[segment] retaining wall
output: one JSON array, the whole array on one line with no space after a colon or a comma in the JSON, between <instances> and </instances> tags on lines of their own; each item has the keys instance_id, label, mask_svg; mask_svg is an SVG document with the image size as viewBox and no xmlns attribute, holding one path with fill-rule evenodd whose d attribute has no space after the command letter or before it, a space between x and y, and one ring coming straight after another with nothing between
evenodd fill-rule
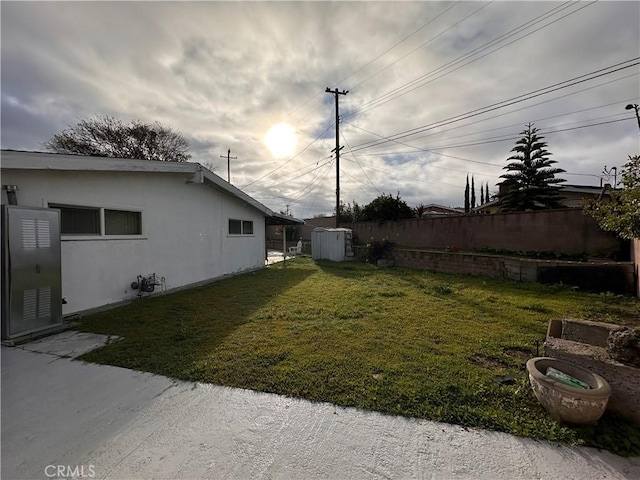
<instances>
[{"instance_id":1,"label":"retaining wall","mask_svg":"<svg viewBox=\"0 0 640 480\"><path fill-rule=\"evenodd\" d=\"M551 284L560 283L578 287L582 290L599 292L606 291L617 293L635 293L634 262L579 262L531 259L463 252L449 252L396 248L392 252L394 265L407 268L421 269L447 273L460 273L521 281L546 283Z\"/></svg>"}]
</instances>

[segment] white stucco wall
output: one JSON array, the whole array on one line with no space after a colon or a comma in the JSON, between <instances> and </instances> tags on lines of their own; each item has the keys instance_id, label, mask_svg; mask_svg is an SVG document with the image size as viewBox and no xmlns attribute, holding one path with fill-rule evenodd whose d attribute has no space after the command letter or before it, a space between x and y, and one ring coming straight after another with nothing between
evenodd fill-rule
<instances>
[{"instance_id":1,"label":"white stucco wall","mask_svg":"<svg viewBox=\"0 0 640 480\"><path fill-rule=\"evenodd\" d=\"M24 206L45 207L51 204L64 204L128 210L140 210L142 214L142 235L138 238L79 237L62 236L62 292L68 303L62 307L64 315L136 297L130 286L137 276L154 273L166 279L166 287L170 289L246 270L264 266L265 254L265 223L264 214L236 197L219 191L207 184L185 184L187 175L181 173L15 170L2 169L2 184L18 185L18 204ZM228 236L228 218L254 221L254 234L250 236ZM2 203L6 203L6 195L3 191Z\"/></svg>"}]
</instances>

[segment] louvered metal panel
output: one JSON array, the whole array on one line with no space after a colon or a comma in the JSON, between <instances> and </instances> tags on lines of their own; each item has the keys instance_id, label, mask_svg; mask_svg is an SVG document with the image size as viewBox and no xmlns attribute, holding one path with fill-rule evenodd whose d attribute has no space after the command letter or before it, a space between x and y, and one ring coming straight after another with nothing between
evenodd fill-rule
<instances>
[{"instance_id":1,"label":"louvered metal panel","mask_svg":"<svg viewBox=\"0 0 640 480\"><path fill-rule=\"evenodd\" d=\"M60 227L60 211L53 209L43 209L4 205L2 211L2 301L2 339L9 339L61 326L62 322Z\"/></svg>"}]
</instances>

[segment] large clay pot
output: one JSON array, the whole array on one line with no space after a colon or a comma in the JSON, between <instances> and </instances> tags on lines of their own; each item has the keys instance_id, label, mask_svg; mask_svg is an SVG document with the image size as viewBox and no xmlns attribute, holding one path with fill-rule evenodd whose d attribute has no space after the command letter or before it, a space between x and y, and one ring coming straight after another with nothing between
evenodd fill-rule
<instances>
[{"instance_id":1,"label":"large clay pot","mask_svg":"<svg viewBox=\"0 0 640 480\"><path fill-rule=\"evenodd\" d=\"M578 424L597 421L604 413L611 393L611 389L607 381L600 376L586 369L568 362L549 357L537 357L529 360L526 365L529 375L529 379L535 394L538 399L556 421ZM550 366L587 384L592 388L586 389L568 386L545 375Z\"/></svg>"}]
</instances>

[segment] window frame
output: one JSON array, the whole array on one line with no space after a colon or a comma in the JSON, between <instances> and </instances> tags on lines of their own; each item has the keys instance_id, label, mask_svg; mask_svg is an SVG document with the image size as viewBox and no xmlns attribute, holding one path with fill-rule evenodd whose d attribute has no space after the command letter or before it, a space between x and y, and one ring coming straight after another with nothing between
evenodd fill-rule
<instances>
[{"instance_id":1,"label":"window frame","mask_svg":"<svg viewBox=\"0 0 640 480\"><path fill-rule=\"evenodd\" d=\"M80 240L109 240L132 239L146 239L145 231L145 227L142 209L129 207L106 205L99 205L87 203L79 204L68 202L56 202L52 201L43 203L49 208L60 210L62 215L62 209L66 208L73 209L85 209L99 211L99 233L65 233L61 231L61 241ZM135 234L106 234L105 210L113 211L133 213L138 214L139 224L139 233Z\"/></svg>"},{"instance_id":2,"label":"window frame","mask_svg":"<svg viewBox=\"0 0 640 480\"><path fill-rule=\"evenodd\" d=\"M254 229L254 220L248 220L237 218L228 217L228 237L250 237L255 236ZM240 233L232 233L231 222L239 222L240 229Z\"/></svg>"}]
</instances>

